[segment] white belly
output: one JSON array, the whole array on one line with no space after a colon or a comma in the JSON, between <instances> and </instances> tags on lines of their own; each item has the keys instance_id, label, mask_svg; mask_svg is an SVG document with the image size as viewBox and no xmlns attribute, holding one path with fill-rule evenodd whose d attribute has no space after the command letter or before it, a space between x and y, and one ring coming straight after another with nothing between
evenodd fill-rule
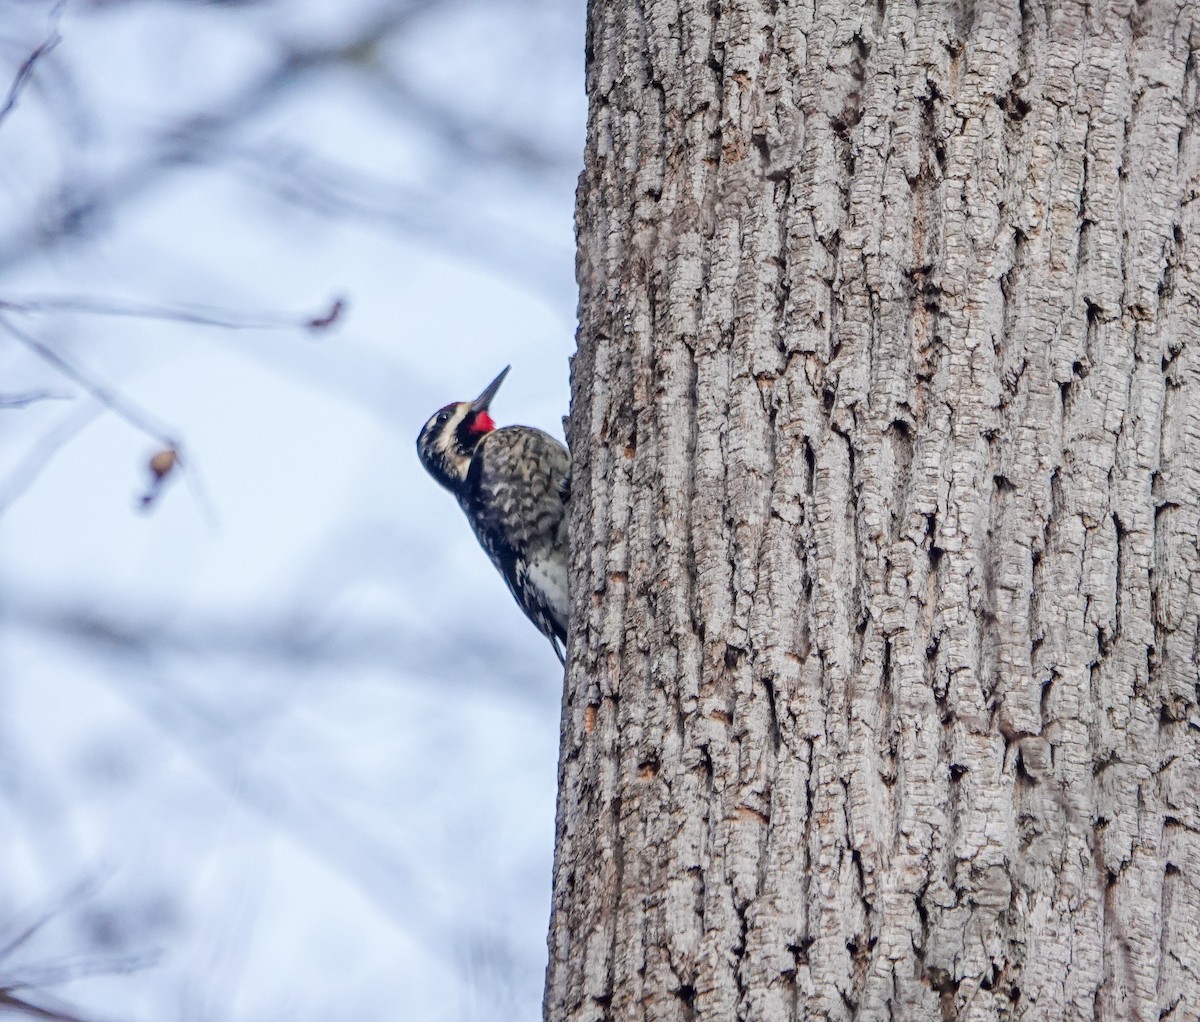
<instances>
[{"instance_id":1,"label":"white belly","mask_svg":"<svg viewBox=\"0 0 1200 1022\"><path fill-rule=\"evenodd\" d=\"M528 574L529 583L542 593L553 617L562 629L566 630L569 614L569 600L567 580L567 570L565 560L560 557L545 556L529 563Z\"/></svg>"}]
</instances>

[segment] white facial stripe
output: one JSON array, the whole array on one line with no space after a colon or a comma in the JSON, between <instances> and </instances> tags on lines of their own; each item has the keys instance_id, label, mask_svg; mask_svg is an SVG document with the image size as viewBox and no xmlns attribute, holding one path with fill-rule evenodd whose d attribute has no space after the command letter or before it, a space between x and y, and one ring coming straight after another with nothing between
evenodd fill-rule
<instances>
[{"instance_id":1,"label":"white facial stripe","mask_svg":"<svg viewBox=\"0 0 1200 1022\"><path fill-rule=\"evenodd\" d=\"M449 417L439 423L439 418L445 410L440 410L428 420L422 432L423 442L428 455L427 466L443 484L452 488L465 479L472 457L462 451L458 443L458 431L464 420L470 413L470 404L460 403L452 408Z\"/></svg>"},{"instance_id":2,"label":"white facial stripe","mask_svg":"<svg viewBox=\"0 0 1200 1022\"><path fill-rule=\"evenodd\" d=\"M439 440L440 445L442 449L453 454L457 453L457 440L459 428L469 412L469 407L464 405L457 408L447 423Z\"/></svg>"}]
</instances>

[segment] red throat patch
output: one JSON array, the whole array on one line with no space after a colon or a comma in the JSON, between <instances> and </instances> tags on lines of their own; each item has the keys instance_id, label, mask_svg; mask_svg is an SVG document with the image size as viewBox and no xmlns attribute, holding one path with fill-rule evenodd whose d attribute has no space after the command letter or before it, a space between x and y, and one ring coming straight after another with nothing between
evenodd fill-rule
<instances>
[{"instance_id":1,"label":"red throat patch","mask_svg":"<svg viewBox=\"0 0 1200 1022\"><path fill-rule=\"evenodd\" d=\"M494 430L496 426L493 420L490 416L487 411L477 412L471 420L468 427L470 431L475 434L483 434Z\"/></svg>"}]
</instances>

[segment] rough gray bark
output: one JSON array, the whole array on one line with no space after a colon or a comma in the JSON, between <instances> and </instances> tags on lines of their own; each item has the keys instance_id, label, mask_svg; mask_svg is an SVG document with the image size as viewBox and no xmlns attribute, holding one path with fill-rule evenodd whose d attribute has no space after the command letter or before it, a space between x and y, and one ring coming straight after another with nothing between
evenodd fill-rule
<instances>
[{"instance_id":1,"label":"rough gray bark","mask_svg":"<svg viewBox=\"0 0 1200 1022\"><path fill-rule=\"evenodd\" d=\"M1021 2L593 0L589 20L589 130L579 202L581 317L573 407L573 658L565 694L558 831L546 1020L1179 1020L1200 1018L1200 208L1200 15L1191 0L1135 3Z\"/></svg>"}]
</instances>

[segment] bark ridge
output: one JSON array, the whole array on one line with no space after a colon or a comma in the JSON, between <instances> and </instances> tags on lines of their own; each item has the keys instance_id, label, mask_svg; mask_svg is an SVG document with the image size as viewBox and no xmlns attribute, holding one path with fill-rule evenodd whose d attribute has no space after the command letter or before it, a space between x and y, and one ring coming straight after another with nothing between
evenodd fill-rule
<instances>
[{"instance_id":1,"label":"bark ridge","mask_svg":"<svg viewBox=\"0 0 1200 1022\"><path fill-rule=\"evenodd\" d=\"M1013 2L596 0L589 11L587 164L578 192L580 327L573 377L573 662L566 689L546 1019L569 1020L1178 1020L1200 1018L1200 144L1200 15L1190 2Z\"/></svg>"}]
</instances>

